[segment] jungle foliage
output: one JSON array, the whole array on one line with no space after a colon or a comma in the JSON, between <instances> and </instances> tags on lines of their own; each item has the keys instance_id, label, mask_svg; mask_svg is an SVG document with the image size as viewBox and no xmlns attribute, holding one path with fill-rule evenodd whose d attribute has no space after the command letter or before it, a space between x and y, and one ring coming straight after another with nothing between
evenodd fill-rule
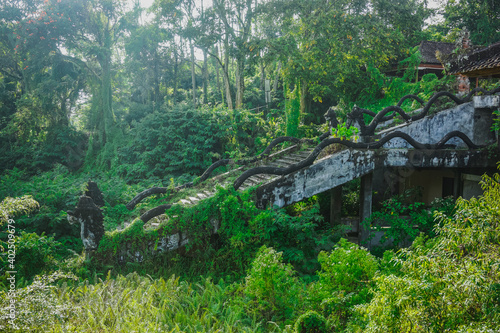
<instances>
[{"instance_id":1,"label":"jungle foliage","mask_svg":"<svg viewBox=\"0 0 500 333\"><path fill-rule=\"evenodd\" d=\"M131 179L163 173L176 175L184 172L186 166L193 167L192 173L198 172L209 160L225 154L224 149L253 152L261 143L250 143L256 136L262 140L284 134L304 137L313 133L304 127L324 122L322 116L330 105L339 105L345 115L354 104L375 109L393 103L406 93L422 93L429 98L431 78L407 87L414 77L410 70L402 79L386 77L383 72L398 66L415 68L420 59L413 48L422 40L454 40L457 26L465 26L470 30L474 45L495 42L494 27L498 20L493 1L480 6L475 3L447 1L438 11L444 16L444 22L426 26L425 20L437 12L428 8L426 1L414 0L395 1L377 0L323 2L295 0L286 2L279 0L251 1L244 0L214 1L208 6L200 6L191 0L157 1L147 10L122 1L88 0L75 2L68 0L2 0L0 18L0 171L17 167L33 174L62 164L73 170L89 165L109 169L112 163L129 165L130 169L121 172ZM205 129L190 127L201 135L193 135L192 144L201 148L187 147L183 153L172 153L171 158L183 158L187 151L194 151L194 160L179 164L146 152L129 152L131 136L140 141L139 148L153 151L154 140L138 138L148 134L138 132L155 122L162 124L165 149L182 134L181 128L164 127L171 111L175 119L190 122L178 113L189 108L200 116L209 110L221 116L216 127L210 120ZM121 160L125 155L133 160L143 153L150 166ZM230 115L235 110L254 110L244 116L249 122ZM205 133L215 134L214 141L204 146ZM253 132L259 117L267 125ZM265 86L269 87L269 101L265 101ZM198 152L207 150L207 156L199 157ZM477 9L480 21L472 14Z\"/></svg>"},{"instance_id":2,"label":"jungle foliage","mask_svg":"<svg viewBox=\"0 0 500 333\"><path fill-rule=\"evenodd\" d=\"M322 114L334 104L342 124L354 105L377 112L410 93L427 101L437 90L455 91L455 79L431 74L417 77L421 58L415 45L424 40L454 42L462 25L468 27L474 45L498 42L498 4L494 1L445 1L439 10L430 10L424 0L305 1L301 0L213 0L210 4L188 0L156 0L148 10L119 0L0 0L0 311L0 332L117 332L124 331L213 332L443 332L494 332L500 325L499 225L500 177L484 178L485 194L478 199L436 202L431 208L403 197L391 198L367 223L381 221L392 224L393 251L369 251L344 239L345 229L330 224L328 210L330 197L324 193L281 210L255 208L252 189L240 192L219 188L216 194L193 207L172 206L155 230L136 218L143 212L175 197L174 187L196 179L213 161L229 158L234 160L259 155L271 140L282 135L313 138L327 130ZM84 255L79 226L68 224L67 213L75 207L89 180L95 180L104 194L104 225L106 233L92 259ZM15 224L16 328L10 324L8 266ZM190 236L187 246L172 252L156 253L159 238L179 231ZM355 215L359 206L359 181L343 186L343 216ZM168 187L169 193L148 198L130 212L125 206L138 192L154 186ZM351 138L358 133L341 125L332 134ZM402 77L388 77L384 71L399 66ZM405 102L401 107L409 112L420 107L417 102ZM429 25L426 20L438 12L444 21ZM484 80L479 84L487 88L499 86L496 80ZM128 252L145 260L119 261ZM398 250L401 241L414 242L410 249ZM217 235L213 233L214 221L219 222ZM125 231L115 230L130 221Z\"/></svg>"},{"instance_id":3,"label":"jungle foliage","mask_svg":"<svg viewBox=\"0 0 500 333\"><path fill-rule=\"evenodd\" d=\"M272 211L235 217L251 210L247 200L238 201L236 193L220 193L219 206L206 214L217 214L230 205L231 220L242 220L241 224L228 224L218 243L227 257L219 258L222 252L214 252L202 258L196 250L207 252L207 244L194 243L191 251L197 254L188 260L178 255L162 258L163 263L178 264L178 273L194 268L191 278L182 279L164 271L152 276L133 273L122 275L112 265L98 269L79 255L59 267L57 272L38 276L26 287L20 285L16 300L20 307L18 322L20 329L33 331L77 329L90 332L98 329L111 332L133 326L141 331L161 329L177 332L196 330L201 331L220 330L295 332L308 328L320 331L371 332L408 330L411 326L418 331L442 332L495 331L500 322L498 307L500 276L496 268L499 262L498 204L500 197L500 176L483 177L484 196L469 201L459 199L455 208L449 215L436 212L435 238L421 234L410 248L396 253L387 251L378 259L364 249L343 239L318 255L319 269L306 277L283 257L291 249L278 242L282 231L266 236L268 246L258 246L260 225ZM206 259L235 262L243 254L251 265L239 267L243 280L217 273L215 269L208 273ZM150 273L159 261L143 266L132 265L126 268ZM8 331L6 305L2 304L2 328ZM280 219L275 216L266 223L275 223ZM192 215L184 213L179 220Z\"/></svg>"}]
</instances>

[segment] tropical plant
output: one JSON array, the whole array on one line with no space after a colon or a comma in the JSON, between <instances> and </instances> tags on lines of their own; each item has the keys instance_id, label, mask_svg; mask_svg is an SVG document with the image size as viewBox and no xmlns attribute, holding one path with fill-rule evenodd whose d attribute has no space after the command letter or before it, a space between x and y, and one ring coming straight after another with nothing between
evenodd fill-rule
<instances>
[{"instance_id":1,"label":"tropical plant","mask_svg":"<svg viewBox=\"0 0 500 333\"><path fill-rule=\"evenodd\" d=\"M376 285L373 301L359 309L368 321L366 327L362 328L364 332L377 332L382 331L397 332L415 329L420 331L439 332L447 331L468 332L474 331L493 332L500 326L500 314L498 308L500 277L496 268L499 262L499 227L500 177L497 173L493 178L485 175L482 182L484 195L470 200L458 199L454 214L450 216L440 213L435 213L439 223L436 227L437 239L428 241L422 240L416 241L410 249L402 250L396 259L401 266L401 275L381 275L375 278Z\"/></svg>"}]
</instances>

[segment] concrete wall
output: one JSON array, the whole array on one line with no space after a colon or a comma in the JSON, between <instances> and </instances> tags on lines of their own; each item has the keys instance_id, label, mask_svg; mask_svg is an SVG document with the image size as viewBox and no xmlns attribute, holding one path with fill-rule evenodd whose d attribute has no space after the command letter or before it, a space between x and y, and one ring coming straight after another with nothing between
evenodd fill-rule
<instances>
[{"instance_id":1,"label":"concrete wall","mask_svg":"<svg viewBox=\"0 0 500 333\"><path fill-rule=\"evenodd\" d=\"M480 182L482 178L478 175L466 174L462 174L462 188L463 186L462 196L463 198L468 200L472 198L473 197L477 197L483 194L484 191L482 189L480 185Z\"/></svg>"},{"instance_id":2,"label":"concrete wall","mask_svg":"<svg viewBox=\"0 0 500 333\"><path fill-rule=\"evenodd\" d=\"M457 130L466 134L472 139L474 119L474 109L472 103L463 104L451 109L440 112L417 121L400 125L378 133L382 137L394 131L400 131L408 134L417 141L421 143L436 143L444 137L449 132ZM404 139L394 139L385 144L383 148L412 148ZM455 138L447 143L455 145L459 148L466 147L462 140Z\"/></svg>"},{"instance_id":3,"label":"concrete wall","mask_svg":"<svg viewBox=\"0 0 500 333\"><path fill-rule=\"evenodd\" d=\"M464 133L477 145L486 145L495 141L495 134L490 130L493 123L493 111L499 108L499 96L475 96L472 102L459 105L453 108L441 111L433 115L428 116L420 120L396 126L386 130L381 131L377 134L383 137L391 132L398 131L408 134L418 142L431 144L439 142L447 133L454 131L460 131ZM384 148L412 148L404 139L394 139L384 145ZM458 148L467 148L461 139L455 138L448 141L448 144L454 145Z\"/></svg>"},{"instance_id":4,"label":"concrete wall","mask_svg":"<svg viewBox=\"0 0 500 333\"><path fill-rule=\"evenodd\" d=\"M455 178L456 174L451 170L416 170L408 177L404 179L404 181L400 182L400 193L402 193L406 190L417 187L421 187L423 189L422 196L422 202L429 204L436 198L441 198L443 195L442 190L444 177L451 178Z\"/></svg>"}]
</instances>

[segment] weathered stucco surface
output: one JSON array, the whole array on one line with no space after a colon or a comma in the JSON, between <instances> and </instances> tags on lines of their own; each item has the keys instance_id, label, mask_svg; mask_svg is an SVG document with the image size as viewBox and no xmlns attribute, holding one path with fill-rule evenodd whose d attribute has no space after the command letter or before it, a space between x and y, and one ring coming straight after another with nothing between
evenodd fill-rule
<instances>
[{"instance_id":1,"label":"weathered stucco surface","mask_svg":"<svg viewBox=\"0 0 500 333\"><path fill-rule=\"evenodd\" d=\"M464 133L477 145L486 145L495 140L494 132L491 131L491 126L493 122L492 111L498 108L500 96L475 96L471 102L460 105L453 108L441 111L433 115L428 116L420 120L396 126L378 133L381 138L394 131L400 131L409 135L417 141L426 144L431 144L436 143L440 140L448 133L454 131L460 131ZM404 139L394 139L384 145L384 148L413 148ZM462 140L458 138L454 138L448 141L448 144L456 146L456 148L467 148Z\"/></svg>"},{"instance_id":2,"label":"weathered stucco surface","mask_svg":"<svg viewBox=\"0 0 500 333\"><path fill-rule=\"evenodd\" d=\"M268 205L280 207L286 206L325 191L372 172L377 168L392 167L404 167L409 169L424 168L472 168L483 167L489 164L487 153L479 150L414 150L404 149L381 149L377 151L349 149L325 158L308 168L300 170L261 187L257 191L257 205L262 208Z\"/></svg>"},{"instance_id":3,"label":"weathered stucco surface","mask_svg":"<svg viewBox=\"0 0 500 333\"><path fill-rule=\"evenodd\" d=\"M464 149L468 147L460 138L453 138L447 142L454 150L416 150L404 140L399 138L395 138L384 145L385 149L373 150L361 150L349 149L325 158L308 168L300 170L259 188L257 192L258 206L264 207L270 204L274 206L283 207L333 188L372 172L377 168L390 167L422 168L459 168L484 167L490 165L484 152ZM491 131L493 120L492 112L499 108L500 96L475 96L472 102L467 103L442 111L419 120L403 124L378 133L378 139L396 131L408 134L418 142L426 144L434 144L438 142L447 134L453 131L459 131L465 133L476 145L488 145L496 141L495 133Z\"/></svg>"},{"instance_id":4,"label":"weathered stucco surface","mask_svg":"<svg viewBox=\"0 0 500 333\"><path fill-rule=\"evenodd\" d=\"M403 124L378 133L382 137L394 131L399 131L408 134L418 142L426 144L431 144L436 143L444 137L449 132L458 130L466 134L472 139L470 134L473 132L474 118L474 109L471 103L466 103L451 109L440 112L434 115L429 116L417 121ZM384 148L413 148L405 140L397 138L385 143ZM454 138L447 143L458 146L456 148L465 148L466 146L459 138Z\"/></svg>"}]
</instances>

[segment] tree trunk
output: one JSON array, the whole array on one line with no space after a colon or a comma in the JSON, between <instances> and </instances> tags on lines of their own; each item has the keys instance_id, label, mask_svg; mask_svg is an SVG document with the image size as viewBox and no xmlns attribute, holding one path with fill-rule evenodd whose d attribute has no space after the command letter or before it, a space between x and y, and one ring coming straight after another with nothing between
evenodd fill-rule
<instances>
[{"instance_id":1,"label":"tree trunk","mask_svg":"<svg viewBox=\"0 0 500 333\"><path fill-rule=\"evenodd\" d=\"M236 90L237 88L236 95L236 107L237 109L241 108L243 104L244 90L245 86L244 85L244 57L240 57L237 59L236 68Z\"/></svg>"},{"instance_id":2,"label":"tree trunk","mask_svg":"<svg viewBox=\"0 0 500 333\"><path fill-rule=\"evenodd\" d=\"M101 83L101 93L102 113L101 118L104 126L101 129L101 144L104 146L111 131L114 121L114 116L112 108L112 98L111 75L111 38L109 28L104 29L104 37L103 54L100 58L100 64L102 72Z\"/></svg>"},{"instance_id":3,"label":"tree trunk","mask_svg":"<svg viewBox=\"0 0 500 333\"><path fill-rule=\"evenodd\" d=\"M221 85L220 78L220 66L216 59L214 59L214 65L216 72L216 77L217 93L218 91L221 95L221 101L224 101L224 93ZM214 53L216 53L218 56L218 49L217 46Z\"/></svg>"},{"instance_id":4,"label":"tree trunk","mask_svg":"<svg viewBox=\"0 0 500 333\"><path fill-rule=\"evenodd\" d=\"M155 46L154 55L154 97L153 95L154 108L158 107L158 105L160 101L160 94L159 73L158 63L159 61L158 56L157 49Z\"/></svg>"},{"instance_id":5,"label":"tree trunk","mask_svg":"<svg viewBox=\"0 0 500 333\"><path fill-rule=\"evenodd\" d=\"M229 45L228 38L227 34L225 39L224 60L224 69L223 67L224 80L226 96L227 106L229 110L233 110L233 102L231 92L230 82L229 75Z\"/></svg>"},{"instance_id":6,"label":"tree trunk","mask_svg":"<svg viewBox=\"0 0 500 333\"><path fill-rule=\"evenodd\" d=\"M178 80L179 64L177 51L174 46L174 68L173 85L173 89L172 104L175 105L177 100L178 88Z\"/></svg>"},{"instance_id":7,"label":"tree trunk","mask_svg":"<svg viewBox=\"0 0 500 333\"><path fill-rule=\"evenodd\" d=\"M276 74L273 86L273 91L275 94L278 88L278 85L280 76L281 66L281 62L278 62L277 71L276 69Z\"/></svg>"},{"instance_id":8,"label":"tree trunk","mask_svg":"<svg viewBox=\"0 0 500 333\"><path fill-rule=\"evenodd\" d=\"M206 50L203 50L203 55L204 59L203 66L203 103L206 104L208 103L208 65L207 54Z\"/></svg>"},{"instance_id":9,"label":"tree trunk","mask_svg":"<svg viewBox=\"0 0 500 333\"><path fill-rule=\"evenodd\" d=\"M194 47L194 46L191 39L189 40L191 55L191 66L192 86L192 93L193 105L196 106L196 86L195 67Z\"/></svg>"},{"instance_id":10,"label":"tree trunk","mask_svg":"<svg viewBox=\"0 0 500 333\"><path fill-rule=\"evenodd\" d=\"M262 59L261 58L260 65L260 72L261 70L260 77L260 90L264 91L265 87L265 77L266 79L264 63Z\"/></svg>"},{"instance_id":11,"label":"tree trunk","mask_svg":"<svg viewBox=\"0 0 500 333\"><path fill-rule=\"evenodd\" d=\"M300 113L303 118L305 115L310 113L311 105L311 99L310 97L308 88L307 83L303 80L301 81L300 90Z\"/></svg>"}]
</instances>

